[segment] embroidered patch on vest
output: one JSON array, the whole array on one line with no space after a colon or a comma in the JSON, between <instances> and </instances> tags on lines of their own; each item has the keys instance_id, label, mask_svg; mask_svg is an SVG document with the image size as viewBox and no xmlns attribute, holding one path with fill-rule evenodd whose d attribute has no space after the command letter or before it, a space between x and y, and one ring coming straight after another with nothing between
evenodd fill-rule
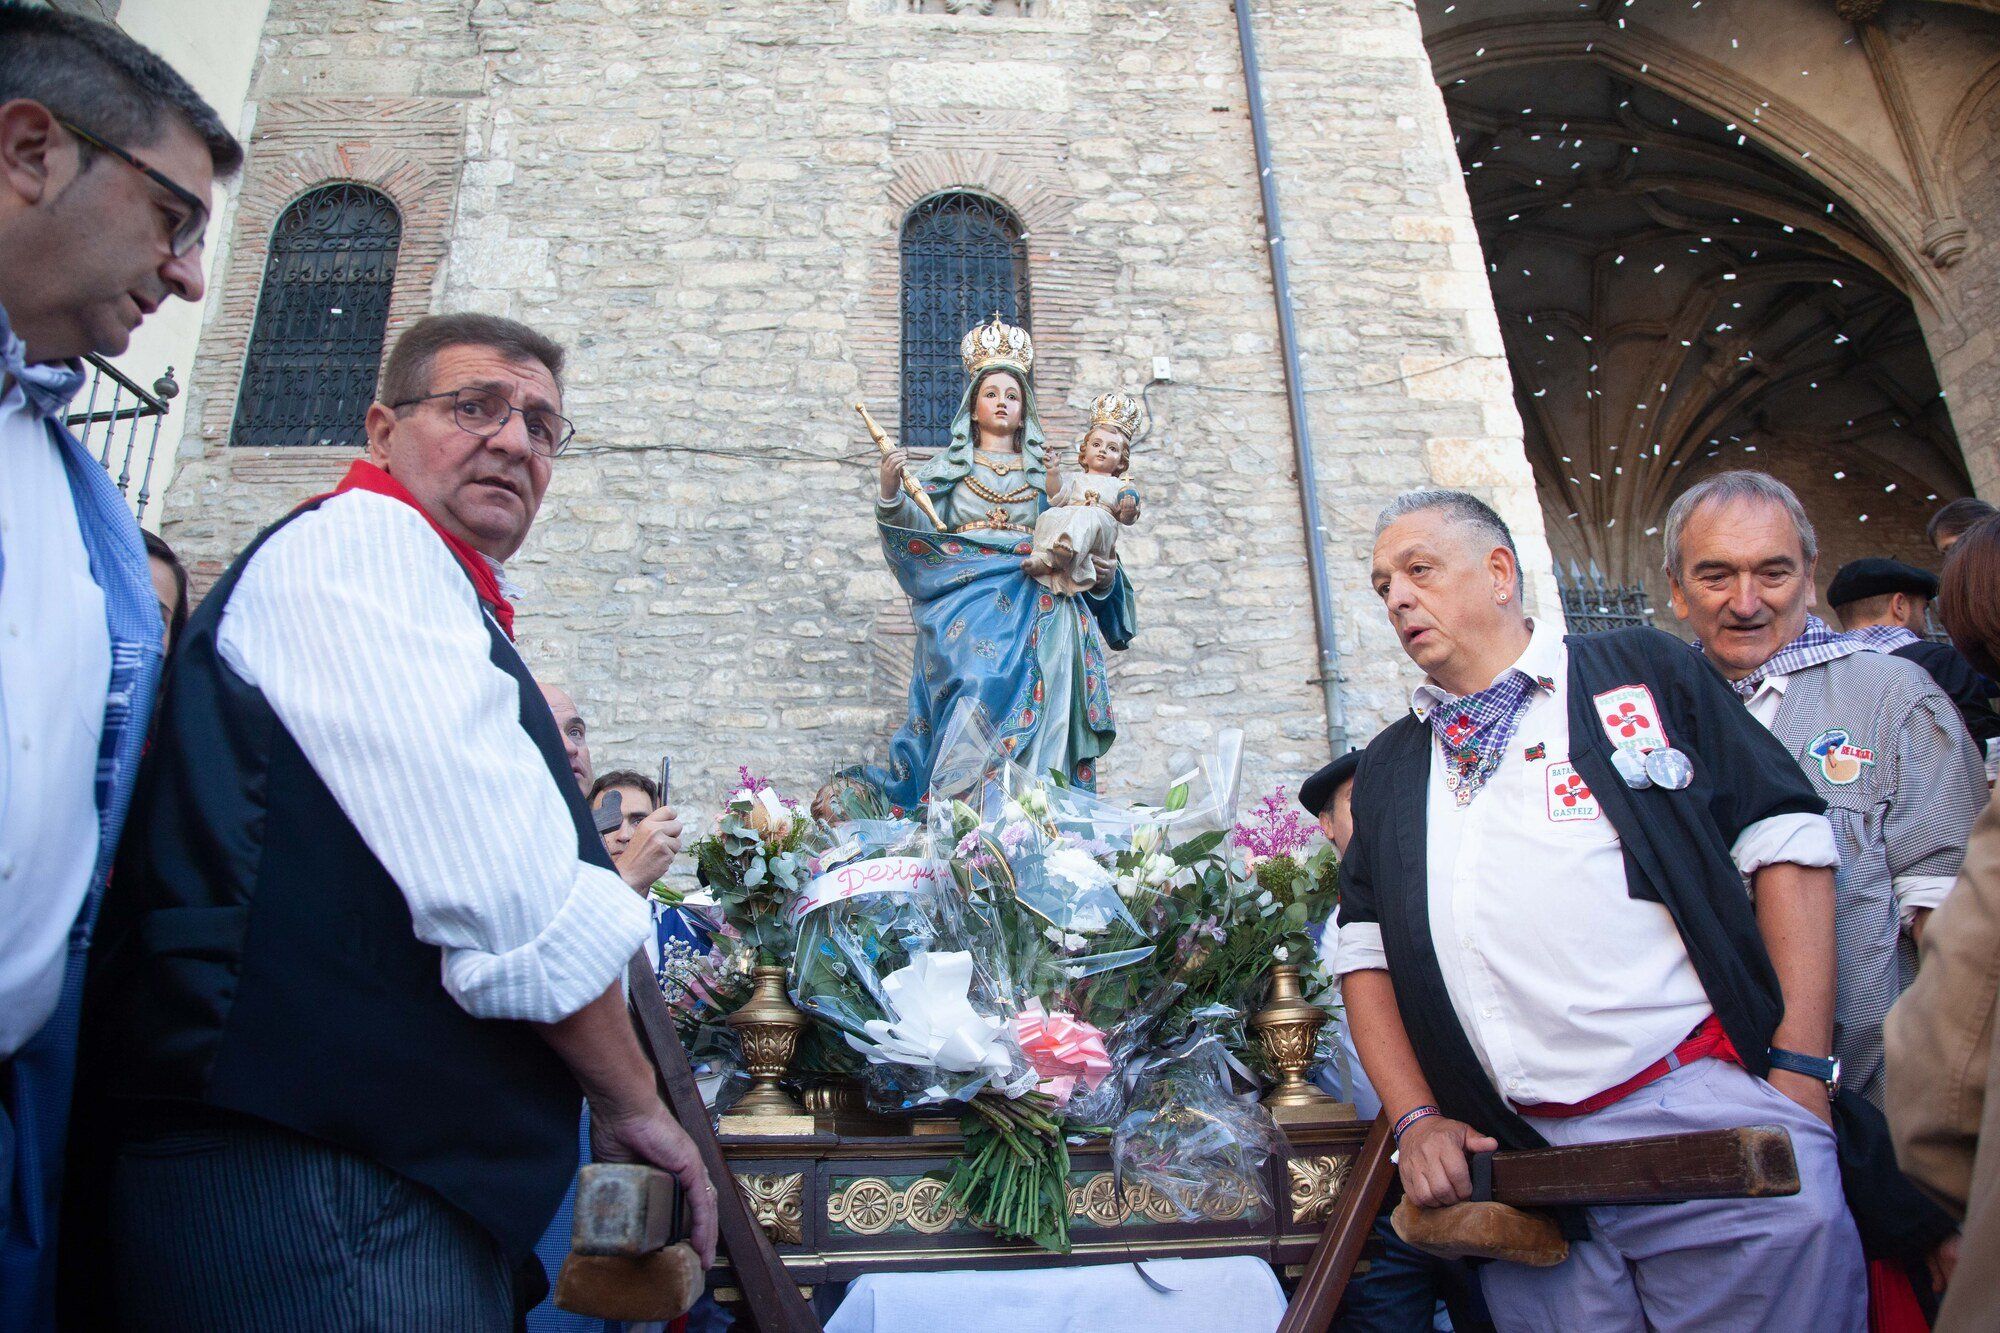
<instances>
[{"instance_id":1,"label":"embroidered patch on vest","mask_svg":"<svg viewBox=\"0 0 2000 1333\"><path fill-rule=\"evenodd\" d=\"M1593 702L1607 738L1615 749L1644 752L1663 747L1669 744L1660 722L1660 714L1648 687L1642 684L1622 686L1594 695Z\"/></svg>"},{"instance_id":2,"label":"embroidered patch on vest","mask_svg":"<svg viewBox=\"0 0 2000 1333\"><path fill-rule=\"evenodd\" d=\"M1850 733L1844 728L1837 727L1824 730L1807 745L1807 754L1818 759L1821 773L1827 782L1834 785L1848 785L1858 780L1866 766L1872 766L1876 761L1873 750L1850 743Z\"/></svg>"},{"instance_id":3,"label":"embroidered patch on vest","mask_svg":"<svg viewBox=\"0 0 2000 1333\"><path fill-rule=\"evenodd\" d=\"M1558 823L1598 819L1601 813L1599 803L1573 764L1566 762L1550 765L1546 774L1548 819Z\"/></svg>"}]
</instances>

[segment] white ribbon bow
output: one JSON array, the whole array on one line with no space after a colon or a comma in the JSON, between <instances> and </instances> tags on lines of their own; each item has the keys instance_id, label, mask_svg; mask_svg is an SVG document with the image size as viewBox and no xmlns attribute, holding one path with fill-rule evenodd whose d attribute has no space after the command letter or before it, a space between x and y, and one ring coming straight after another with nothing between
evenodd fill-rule
<instances>
[{"instance_id":1,"label":"white ribbon bow","mask_svg":"<svg viewBox=\"0 0 2000 1333\"><path fill-rule=\"evenodd\" d=\"M910 964L884 977L882 984L894 1021L872 1020L864 1024L870 1043L846 1036L848 1043L874 1063L895 1063L1005 1079L1014 1064L1005 1021L978 1012L968 1000L974 961L968 950L918 955Z\"/></svg>"}]
</instances>

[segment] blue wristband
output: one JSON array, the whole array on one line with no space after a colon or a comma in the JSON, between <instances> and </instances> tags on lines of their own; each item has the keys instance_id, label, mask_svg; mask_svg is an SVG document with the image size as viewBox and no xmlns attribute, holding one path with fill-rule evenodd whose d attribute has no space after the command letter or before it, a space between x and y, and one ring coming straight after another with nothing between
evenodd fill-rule
<instances>
[{"instance_id":1,"label":"blue wristband","mask_svg":"<svg viewBox=\"0 0 2000 1333\"><path fill-rule=\"evenodd\" d=\"M1400 1117L1393 1127L1392 1138L1399 1144L1401 1138L1408 1128L1421 1120L1435 1116L1441 1116L1442 1112L1437 1106L1426 1104L1414 1108Z\"/></svg>"}]
</instances>

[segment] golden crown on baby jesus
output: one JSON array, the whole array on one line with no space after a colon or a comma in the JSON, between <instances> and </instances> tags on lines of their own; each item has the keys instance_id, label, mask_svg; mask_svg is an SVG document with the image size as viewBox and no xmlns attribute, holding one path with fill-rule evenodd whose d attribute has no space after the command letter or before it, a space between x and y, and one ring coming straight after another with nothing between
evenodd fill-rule
<instances>
[{"instance_id":1,"label":"golden crown on baby jesus","mask_svg":"<svg viewBox=\"0 0 2000 1333\"><path fill-rule=\"evenodd\" d=\"M1143 410L1138 399L1129 394L1114 391L1100 395L1091 402L1087 432L1101 425L1109 426L1121 432L1128 441L1136 440Z\"/></svg>"},{"instance_id":2,"label":"golden crown on baby jesus","mask_svg":"<svg viewBox=\"0 0 2000 1333\"><path fill-rule=\"evenodd\" d=\"M967 374L975 379L986 370L998 368L1011 370L1025 377L1031 374L1034 358L1032 339L1025 329L1004 323L997 310L990 321L969 331L962 340L961 355Z\"/></svg>"}]
</instances>

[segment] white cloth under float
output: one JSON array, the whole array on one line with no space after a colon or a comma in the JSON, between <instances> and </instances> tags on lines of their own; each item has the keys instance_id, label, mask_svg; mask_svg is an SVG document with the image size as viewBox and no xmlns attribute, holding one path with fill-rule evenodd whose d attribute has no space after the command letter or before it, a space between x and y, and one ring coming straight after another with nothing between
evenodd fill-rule
<instances>
[{"instance_id":1,"label":"white cloth under float","mask_svg":"<svg viewBox=\"0 0 2000 1333\"><path fill-rule=\"evenodd\" d=\"M1068 1333L1160 1333L1164 1330L1210 1333L1272 1333L1283 1316L1287 1300L1270 1265L1260 1258L1244 1257L1144 1260L1145 1278L1133 1262L1012 1272L960 1271L866 1275L854 1281L837 1311L825 1325L826 1333Z\"/></svg>"}]
</instances>

